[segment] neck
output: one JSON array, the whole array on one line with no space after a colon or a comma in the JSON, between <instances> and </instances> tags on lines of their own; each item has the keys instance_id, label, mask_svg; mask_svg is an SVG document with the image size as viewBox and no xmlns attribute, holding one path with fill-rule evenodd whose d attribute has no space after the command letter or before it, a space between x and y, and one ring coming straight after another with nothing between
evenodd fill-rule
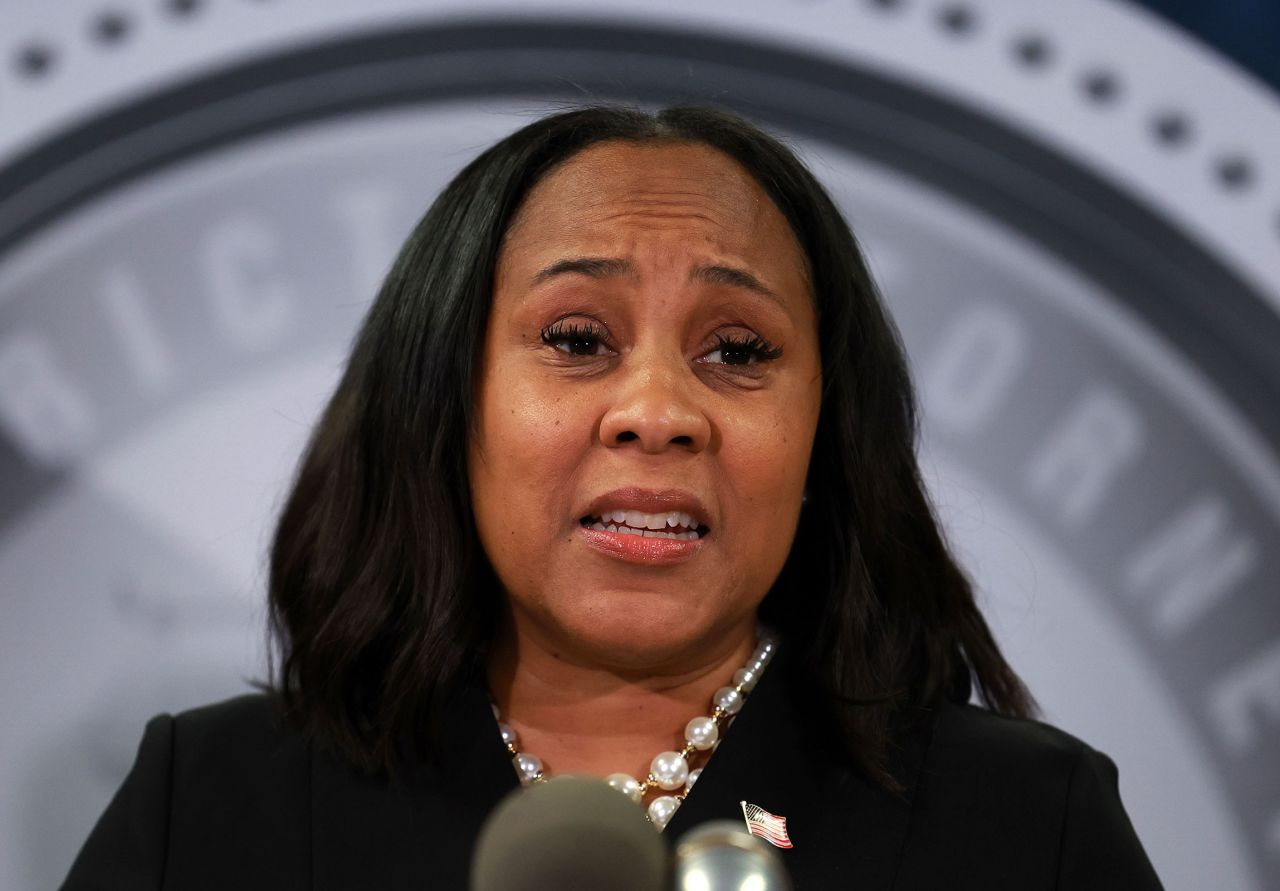
<instances>
[{"instance_id":1,"label":"neck","mask_svg":"<svg viewBox=\"0 0 1280 891\"><path fill-rule=\"evenodd\" d=\"M521 750L538 755L551 775L574 773L603 777L619 771L643 778L653 757L663 750L679 750L684 743L684 727L691 718L711 714L711 699L716 690L730 683L733 673L750 659L755 643L755 619L752 615L727 632L719 631L704 644L648 665L610 662L567 648L509 615L491 651L488 669L489 688L503 720L519 733Z\"/></svg>"}]
</instances>

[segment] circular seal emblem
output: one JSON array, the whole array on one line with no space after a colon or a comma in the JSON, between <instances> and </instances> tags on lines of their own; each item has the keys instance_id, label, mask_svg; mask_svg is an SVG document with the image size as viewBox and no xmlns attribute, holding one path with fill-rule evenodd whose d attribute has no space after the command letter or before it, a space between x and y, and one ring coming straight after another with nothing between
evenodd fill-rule
<instances>
[{"instance_id":1,"label":"circular seal emblem","mask_svg":"<svg viewBox=\"0 0 1280 891\"><path fill-rule=\"evenodd\" d=\"M1024 101L1088 120L1100 145L1135 76L1101 58L1073 63L1072 20L1012 21L999 4L760 4L648 5L664 15L603 14L579 3L535 16L496 3L389 17L397 3L373 3L356 20L330 3L288 11L303 20L286 40L271 8L256 9L274 40L233 58L234 26L211 4L170 2L154 23L114 14L89 21L100 51L126 54L145 29L210 29L208 65L195 72L166 60L145 91L50 125L6 154L0 169L0 570L6 601L0 655L10 720L0 734L8 802L1 810L0 884L17 889L54 884L130 763L146 717L233 693L263 671L263 562L274 512L311 424L337 378L350 339L400 241L446 180L485 146L547 110L588 101L720 103L764 125L799 149L855 226L905 341L925 411L921 465L958 554L973 576L999 637L1053 721L1116 757L1126 804L1159 872L1189 887L1265 888L1280 884L1280 609L1273 595L1280 576L1280 413L1280 278L1270 281L1242 235L1229 251L1145 191L1152 174L1135 148L1111 157L1001 111ZM1264 171L1240 146L1201 158L1211 209L1234 227ZM1196 119L1173 103L1135 110L1149 157L1184 157L1193 150ZM21 45L16 75L33 90L73 64L54 41ZM913 76L890 60L892 47L933 60Z\"/></svg>"}]
</instances>

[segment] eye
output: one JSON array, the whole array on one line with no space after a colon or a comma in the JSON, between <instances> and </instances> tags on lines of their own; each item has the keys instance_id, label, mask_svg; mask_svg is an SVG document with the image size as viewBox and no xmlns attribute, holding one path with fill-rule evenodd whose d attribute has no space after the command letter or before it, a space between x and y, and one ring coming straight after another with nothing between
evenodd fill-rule
<instances>
[{"instance_id":1,"label":"eye","mask_svg":"<svg viewBox=\"0 0 1280 891\"><path fill-rule=\"evenodd\" d=\"M758 335L753 334L740 336L718 335L715 348L704 356L702 361L713 364L736 365L748 365L768 362L778 358L782 353L782 347L776 347Z\"/></svg>"},{"instance_id":2,"label":"eye","mask_svg":"<svg viewBox=\"0 0 1280 891\"><path fill-rule=\"evenodd\" d=\"M561 321L556 323L541 331L541 338L544 343L563 353L576 356L598 356L607 355L611 352L604 342L607 333L599 324Z\"/></svg>"}]
</instances>

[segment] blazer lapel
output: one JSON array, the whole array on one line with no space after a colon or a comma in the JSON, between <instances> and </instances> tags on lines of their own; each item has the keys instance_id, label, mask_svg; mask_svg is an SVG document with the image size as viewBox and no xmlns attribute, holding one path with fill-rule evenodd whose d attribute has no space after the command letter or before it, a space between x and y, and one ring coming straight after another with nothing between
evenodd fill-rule
<instances>
[{"instance_id":1,"label":"blazer lapel","mask_svg":"<svg viewBox=\"0 0 1280 891\"><path fill-rule=\"evenodd\" d=\"M912 735L894 755L890 768L908 791L896 797L862 777L812 722L799 713L784 673L781 650L712 756L697 783L664 832L674 844L686 830L711 819L744 820L740 802L747 801L785 819L793 848L777 850L798 889L890 889L906 836L915 785L927 743L927 733Z\"/></svg>"}]
</instances>

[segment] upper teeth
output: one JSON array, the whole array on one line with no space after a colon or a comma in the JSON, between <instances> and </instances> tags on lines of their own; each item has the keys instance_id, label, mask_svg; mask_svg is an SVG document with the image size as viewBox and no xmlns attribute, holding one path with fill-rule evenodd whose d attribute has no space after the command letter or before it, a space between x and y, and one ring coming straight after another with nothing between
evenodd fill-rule
<instances>
[{"instance_id":1,"label":"upper teeth","mask_svg":"<svg viewBox=\"0 0 1280 891\"><path fill-rule=\"evenodd\" d=\"M600 520L606 524L624 524L633 528L655 530L664 530L675 527L681 527L692 530L697 528L697 522L687 513L676 511L664 513L646 513L630 510L614 510L601 513Z\"/></svg>"}]
</instances>

